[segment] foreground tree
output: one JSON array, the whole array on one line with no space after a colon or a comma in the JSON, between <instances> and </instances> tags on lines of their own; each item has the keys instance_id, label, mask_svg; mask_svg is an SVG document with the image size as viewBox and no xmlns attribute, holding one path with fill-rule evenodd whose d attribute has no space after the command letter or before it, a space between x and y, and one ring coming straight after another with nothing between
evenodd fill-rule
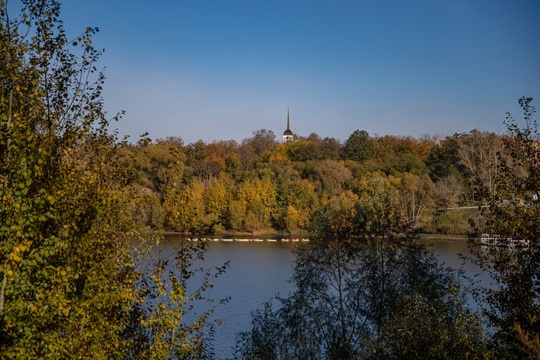
<instances>
[{"instance_id":1,"label":"foreground tree","mask_svg":"<svg viewBox=\"0 0 540 360\"><path fill-rule=\"evenodd\" d=\"M507 359L522 359L538 350L540 331L540 210L538 199L540 192L540 135L537 121L533 117L536 109L531 104L532 99L523 97L518 101L523 110L524 125L519 125L509 113L506 122L510 136L505 139L505 152L510 156L501 156L496 183L499 193L524 199L522 201L508 202L491 201L486 212L489 232L504 236L512 236L517 240L528 241L528 246L511 250L504 248L491 248L486 251L477 251L477 260L484 270L489 272L497 286L495 290L487 288L484 292L488 317L495 330L492 339L496 357Z\"/></svg>"},{"instance_id":2,"label":"foreground tree","mask_svg":"<svg viewBox=\"0 0 540 360\"><path fill-rule=\"evenodd\" d=\"M59 2L53 0L23 1L18 18L11 17L7 1L0 0L0 329L0 353L2 358L31 359L41 358L118 359L133 358L142 359L154 357L154 348L160 351L156 357L197 358L203 352L197 340L205 318L189 327L176 321L185 311L167 312L153 300L160 296L168 296L170 307L179 304L186 310L187 282L177 274L189 268L194 252L175 252L172 258L177 270L167 273L168 284L162 285L163 263L154 264L138 256L146 245L134 241L133 222L123 211L129 201L123 189L125 171L119 167L119 146L115 135L107 132L109 123L103 110L102 88L105 77L94 67L100 53L93 48L91 38L97 29L88 28L77 39L69 40L62 27ZM164 338L167 345L165 352L159 346ZM149 266L152 271L144 272L141 264ZM164 335L154 336L157 326ZM158 317L162 323L155 326Z\"/></svg>"},{"instance_id":3,"label":"foreground tree","mask_svg":"<svg viewBox=\"0 0 540 360\"><path fill-rule=\"evenodd\" d=\"M114 204L119 194L114 184L114 137L108 136L106 130L108 123L102 109L101 91L104 77L95 71L94 64L99 54L91 45L91 35L97 30L89 28L75 41L68 41L59 20L59 5L56 1L25 2L21 17L14 20L9 19L7 4L4 0L0 4L0 74L0 172L2 185L0 189L0 256L2 284L0 291L0 342L2 355L18 358L110 356L121 357L126 348L114 346L121 340L121 333L129 321L123 311L132 301L132 286L135 279L129 254L125 249L126 236L114 230L121 227ZM82 54L79 60L67 48L80 42Z\"/></svg>"}]
</instances>

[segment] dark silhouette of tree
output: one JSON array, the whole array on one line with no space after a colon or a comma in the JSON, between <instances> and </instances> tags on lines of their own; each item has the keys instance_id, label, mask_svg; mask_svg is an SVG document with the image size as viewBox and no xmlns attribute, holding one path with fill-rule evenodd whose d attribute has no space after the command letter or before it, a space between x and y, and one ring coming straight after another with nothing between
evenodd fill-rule
<instances>
[{"instance_id":1,"label":"dark silhouette of tree","mask_svg":"<svg viewBox=\"0 0 540 360\"><path fill-rule=\"evenodd\" d=\"M506 119L509 136L504 139L505 153L499 157L495 183L498 193L505 194L514 194L524 200L519 202L500 202L492 198L486 211L488 220L487 231L504 236L512 236L518 241L528 242L528 246L512 250L505 248L494 247L484 251L476 251L478 264L489 274L497 285L495 289L484 289L482 294L488 318L495 331L491 340L495 358L514 359L525 359L534 347L538 348L537 340L540 332L540 209L537 196L540 192L540 135L537 121L533 117L536 108L531 104L532 98L519 98L519 104L523 110L524 124L519 125L509 112Z\"/></svg>"},{"instance_id":2,"label":"dark silhouette of tree","mask_svg":"<svg viewBox=\"0 0 540 360\"><path fill-rule=\"evenodd\" d=\"M447 137L443 140L442 140L432 148L426 160L426 165L429 170L429 174L433 181L437 181L437 180L450 175L453 174L460 178L462 177L465 170L460 163L458 148L459 147L458 142L459 134L454 134L453 136Z\"/></svg>"},{"instance_id":3,"label":"dark silhouette of tree","mask_svg":"<svg viewBox=\"0 0 540 360\"><path fill-rule=\"evenodd\" d=\"M251 331L239 334L236 356L242 359L311 359L316 358L339 359L398 359L443 358L448 359L483 358L487 355L480 319L467 308L464 292L455 274L437 264L436 257L423 246L399 231L399 219L383 221L368 226L362 225L364 209L357 195L345 192L338 198L333 198L315 218L313 225L318 235L310 244L296 249L297 259L293 275L296 290L286 298L277 298L279 305L275 310L270 302L253 314ZM380 209L387 215L394 211ZM375 238L374 234L386 234Z\"/></svg>"}]
</instances>

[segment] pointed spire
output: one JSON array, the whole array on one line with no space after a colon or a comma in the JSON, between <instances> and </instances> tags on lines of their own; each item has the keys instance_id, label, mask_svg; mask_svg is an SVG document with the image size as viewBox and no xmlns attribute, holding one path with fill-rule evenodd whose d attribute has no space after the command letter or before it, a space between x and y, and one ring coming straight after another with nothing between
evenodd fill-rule
<instances>
[{"instance_id":1,"label":"pointed spire","mask_svg":"<svg viewBox=\"0 0 540 360\"><path fill-rule=\"evenodd\" d=\"M290 126L289 115L289 110L288 108L287 117L287 130L290 130Z\"/></svg>"},{"instance_id":2,"label":"pointed spire","mask_svg":"<svg viewBox=\"0 0 540 360\"><path fill-rule=\"evenodd\" d=\"M284 131L283 136L283 143L290 142L288 141L293 141L294 137L294 136L293 132L290 129L290 118L289 109L288 107L287 114L287 129Z\"/></svg>"}]
</instances>

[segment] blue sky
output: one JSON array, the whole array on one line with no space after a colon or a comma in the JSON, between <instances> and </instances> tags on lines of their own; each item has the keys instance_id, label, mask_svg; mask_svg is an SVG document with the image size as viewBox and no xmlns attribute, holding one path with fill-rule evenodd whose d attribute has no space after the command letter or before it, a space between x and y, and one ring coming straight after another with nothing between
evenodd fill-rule
<instances>
[{"instance_id":1,"label":"blue sky","mask_svg":"<svg viewBox=\"0 0 540 360\"><path fill-rule=\"evenodd\" d=\"M106 49L100 65L106 67L105 101L109 115L125 109L126 115L117 126L121 134L130 135L135 142L140 134L148 130L152 139L179 135L187 144L201 139L207 142L232 139L240 141L259 129L273 130L279 138L285 129L287 108L291 108L291 129L303 137L315 132L323 137L334 137L344 141L355 129L366 130L372 135L450 135L475 129L504 132L503 122L507 109L520 119L517 99L523 95L535 98L533 104L540 105L540 1L536 0L368 0L287 0L152 0L68 0L63 5L63 17L68 32L75 35L87 26L96 26L101 29L94 39L96 47Z\"/></svg>"}]
</instances>

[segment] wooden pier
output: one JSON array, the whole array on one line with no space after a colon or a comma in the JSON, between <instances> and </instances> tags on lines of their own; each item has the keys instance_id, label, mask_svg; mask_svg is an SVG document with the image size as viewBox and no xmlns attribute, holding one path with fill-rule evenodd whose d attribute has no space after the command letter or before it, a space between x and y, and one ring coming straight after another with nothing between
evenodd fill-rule
<instances>
[{"instance_id":1,"label":"wooden pier","mask_svg":"<svg viewBox=\"0 0 540 360\"><path fill-rule=\"evenodd\" d=\"M517 239L512 236L504 236L497 234L491 234L483 233L479 241L479 244L484 246L501 247L514 248L523 247L527 247L531 244L529 240L521 239Z\"/></svg>"}]
</instances>

